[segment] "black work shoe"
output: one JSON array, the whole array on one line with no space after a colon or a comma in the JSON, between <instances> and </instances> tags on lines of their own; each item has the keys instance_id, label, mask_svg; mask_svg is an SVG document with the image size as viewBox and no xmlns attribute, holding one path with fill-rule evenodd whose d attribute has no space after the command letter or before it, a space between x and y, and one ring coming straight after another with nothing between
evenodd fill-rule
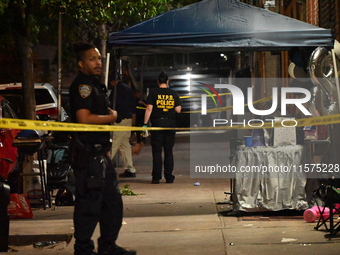
<instances>
[{"instance_id":1,"label":"black work shoe","mask_svg":"<svg viewBox=\"0 0 340 255\"><path fill-rule=\"evenodd\" d=\"M135 255L138 253L134 250L128 250L122 247L118 246L114 245L116 246L112 246L108 249L104 251L99 252L98 255Z\"/></svg>"},{"instance_id":2,"label":"black work shoe","mask_svg":"<svg viewBox=\"0 0 340 255\"><path fill-rule=\"evenodd\" d=\"M124 178L132 178L136 177L136 173L133 173L128 169L123 172L124 173L119 174L119 177Z\"/></svg>"},{"instance_id":3,"label":"black work shoe","mask_svg":"<svg viewBox=\"0 0 340 255\"><path fill-rule=\"evenodd\" d=\"M169 178L166 178L166 183L174 183L175 177L176 176L169 176Z\"/></svg>"},{"instance_id":4,"label":"black work shoe","mask_svg":"<svg viewBox=\"0 0 340 255\"><path fill-rule=\"evenodd\" d=\"M153 179L152 178L151 184L159 184L161 182L159 180Z\"/></svg>"}]
</instances>

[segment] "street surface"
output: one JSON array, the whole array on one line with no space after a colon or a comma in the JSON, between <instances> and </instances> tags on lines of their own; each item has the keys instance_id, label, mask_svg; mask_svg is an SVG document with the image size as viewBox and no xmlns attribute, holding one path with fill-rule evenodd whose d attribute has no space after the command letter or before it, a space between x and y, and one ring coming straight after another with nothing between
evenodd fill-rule
<instances>
[{"instance_id":1,"label":"street surface","mask_svg":"<svg viewBox=\"0 0 340 255\"><path fill-rule=\"evenodd\" d=\"M182 133L177 135L174 151L175 155L175 183L167 184L164 179L158 184L151 184L151 147L148 142L143 148L140 154L134 157L134 163L137 170L137 178L121 179L120 187L126 186L137 195L133 196L124 196L124 223L118 241L119 245L137 250L139 255L236 255L307 254L311 255L330 254L340 254L340 238L325 239L324 235L328 232L314 230L315 223L307 223L303 220L302 212L267 214L245 214L234 216L227 216L232 209L231 205L224 203L229 201L229 197L223 193L229 190L230 179L191 178L189 173L190 157L190 138L188 134ZM67 236L72 237L73 230L72 213L73 207L60 207L55 211L39 209L34 210L34 219L26 220L11 220L10 230L12 242L28 242L26 246L11 246L15 249L19 250L19 254L57 254L64 255L73 254L73 238L67 246L65 242L52 247L48 246L44 248L33 248L32 241L45 240L51 240ZM99 235L99 228L94 235L94 241ZM220 140L221 146L229 141ZM118 173L123 172L122 168L117 168Z\"/></svg>"}]
</instances>

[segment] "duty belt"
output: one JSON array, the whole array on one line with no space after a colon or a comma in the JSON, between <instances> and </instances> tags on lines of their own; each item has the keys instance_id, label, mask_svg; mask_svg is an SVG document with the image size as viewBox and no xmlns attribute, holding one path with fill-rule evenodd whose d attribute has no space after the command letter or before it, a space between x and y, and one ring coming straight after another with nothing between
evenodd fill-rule
<instances>
[{"instance_id":1,"label":"duty belt","mask_svg":"<svg viewBox=\"0 0 340 255\"><path fill-rule=\"evenodd\" d=\"M106 144L108 145L96 144L86 144L82 143L79 139L75 139L76 146L80 149L83 150L85 150L92 153L96 155L105 154L109 151L111 147L111 143Z\"/></svg>"}]
</instances>

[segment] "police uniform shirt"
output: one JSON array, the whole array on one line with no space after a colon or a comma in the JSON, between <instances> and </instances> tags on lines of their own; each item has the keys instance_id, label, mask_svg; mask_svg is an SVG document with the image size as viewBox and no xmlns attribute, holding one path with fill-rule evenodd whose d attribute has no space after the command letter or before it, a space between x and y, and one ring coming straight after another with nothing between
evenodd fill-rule
<instances>
[{"instance_id":1,"label":"police uniform shirt","mask_svg":"<svg viewBox=\"0 0 340 255\"><path fill-rule=\"evenodd\" d=\"M151 121L162 118L175 120L175 107L181 105L181 101L176 91L173 90L169 88L156 88L151 90L146 100L146 104L150 104L154 106L153 107L150 119Z\"/></svg>"},{"instance_id":2,"label":"police uniform shirt","mask_svg":"<svg viewBox=\"0 0 340 255\"><path fill-rule=\"evenodd\" d=\"M106 92L107 92L105 85L101 84L98 77L94 76L90 76L83 73L79 72L78 76L74 80L70 88L69 94L70 100L70 106L71 118L72 122L77 123L76 112L81 109L88 109L92 114L103 115L108 115L108 101ZM110 140L110 132L77 132L76 136L82 143L87 144L98 144L107 145Z\"/></svg>"}]
</instances>

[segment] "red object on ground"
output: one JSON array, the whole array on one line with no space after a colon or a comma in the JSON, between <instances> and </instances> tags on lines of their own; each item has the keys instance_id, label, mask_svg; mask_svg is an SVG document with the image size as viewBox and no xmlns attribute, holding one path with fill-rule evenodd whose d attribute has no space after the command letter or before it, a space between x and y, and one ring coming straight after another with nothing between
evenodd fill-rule
<instances>
[{"instance_id":1,"label":"red object on ground","mask_svg":"<svg viewBox=\"0 0 340 255\"><path fill-rule=\"evenodd\" d=\"M10 216L10 218L14 219L15 218L33 218L33 213L30 205L27 198L26 194L10 194L10 203L8 206L8 212Z\"/></svg>"}]
</instances>

